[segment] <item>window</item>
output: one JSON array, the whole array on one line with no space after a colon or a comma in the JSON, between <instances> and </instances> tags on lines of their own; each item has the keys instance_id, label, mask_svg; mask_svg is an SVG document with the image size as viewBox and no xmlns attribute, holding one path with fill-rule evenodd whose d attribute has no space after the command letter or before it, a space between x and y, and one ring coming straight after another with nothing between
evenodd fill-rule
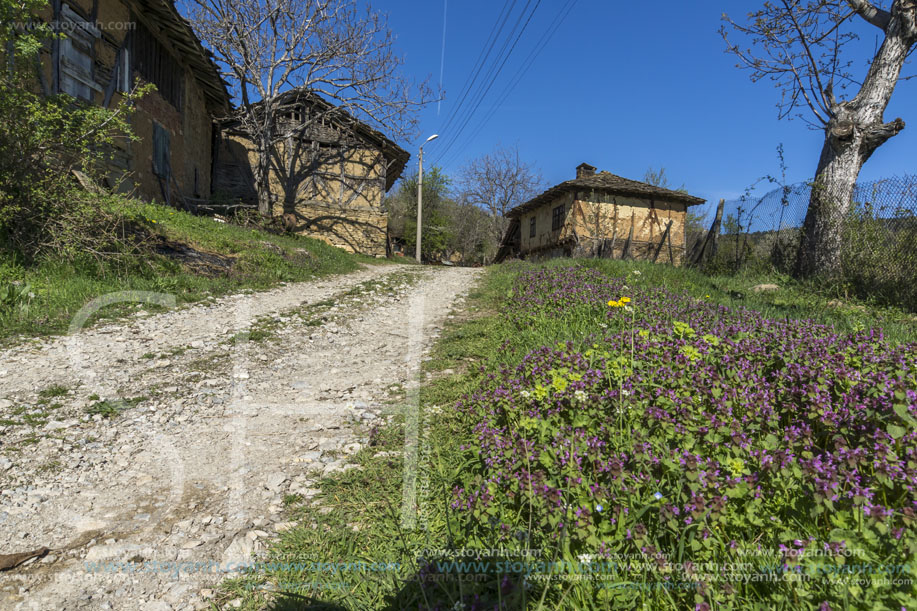
<instances>
[{"instance_id":1,"label":"window","mask_svg":"<svg viewBox=\"0 0 917 611\"><path fill-rule=\"evenodd\" d=\"M183 88L183 79L184 73L180 64L174 60L165 48L142 23L138 22L136 28L131 34L131 42L129 55L134 67L140 74L144 80L155 85L160 96L181 113L182 108Z\"/></svg>"},{"instance_id":2,"label":"window","mask_svg":"<svg viewBox=\"0 0 917 611\"><path fill-rule=\"evenodd\" d=\"M562 204L552 210L552 230L556 231L562 228L564 224L565 216L565 205Z\"/></svg>"},{"instance_id":3,"label":"window","mask_svg":"<svg viewBox=\"0 0 917 611\"><path fill-rule=\"evenodd\" d=\"M164 178L168 182L171 173L170 150L170 135L169 131L156 121L153 121L153 173L157 176Z\"/></svg>"},{"instance_id":4,"label":"window","mask_svg":"<svg viewBox=\"0 0 917 611\"><path fill-rule=\"evenodd\" d=\"M61 7L62 20L65 27L60 44L59 66L60 70L60 90L76 98L92 101L93 90L101 91L100 87L95 83L93 76L93 49L95 42L100 36L99 30L92 24L85 20L66 4Z\"/></svg>"},{"instance_id":5,"label":"window","mask_svg":"<svg viewBox=\"0 0 917 611\"><path fill-rule=\"evenodd\" d=\"M529 237L531 238L536 236L536 216L533 216L530 220Z\"/></svg>"},{"instance_id":6,"label":"window","mask_svg":"<svg viewBox=\"0 0 917 611\"><path fill-rule=\"evenodd\" d=\"M132 85L132 77L130 63L130 53L129 48L125 47L121 49L118 58L118 68L117 86L119 91L126 93L131 91Z\"/></svg>"}]
</instances>

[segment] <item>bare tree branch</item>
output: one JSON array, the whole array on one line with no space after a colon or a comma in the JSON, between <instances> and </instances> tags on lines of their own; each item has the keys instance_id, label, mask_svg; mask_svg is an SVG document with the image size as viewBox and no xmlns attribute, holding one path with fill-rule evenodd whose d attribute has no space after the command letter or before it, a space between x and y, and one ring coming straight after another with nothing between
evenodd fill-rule
<instances>
[{"instance_id":1,"label":"bare tree branch","mask_svg":"<svg viewBox=\"0 0 917 611\"><path fill-rule=\"evenodd\" d=\"M868 0L847 0L849 4L857 14L861 16L865 21L879 28L884 32L887 28L891 19L891 13L875 6Z\"/></svg>"},{"instance_id":2,"label":"bare tree branch","mask_svg":"<svg viewBox=\"0 0 917 611\"><path fill-rule=\"evenodd\" d=\"M414 135L417 121L416 111L430 99L430 91L425 83L417 84L401 74L403 59L394 52L394 35L388 28L385 17L357 0L186 0L190 22L199 36L210 48L239 105L233 117L239 128L255 145L258 158L255 177L261 214L270 214L271 147L292 134L289 127L279 127L277 99L287 91L297 89L324 98L342 111L383 131L391 137L408 139ZM291 131L304 134L310 123L324 120L325 111L303 115L303 124Z\"/></svg>"},{"instance_id":3,"label":"bare tree branch","mask_svg":"<svg viewBox=\"0 0 917 611\"><path fill-rule=\"evenodd\" d=\"M743 48L729 40L725 26L720 30L729 51L740 59L739 66L750 70L753 82L768 77L780 91L778 117L793 116L796 111L807 106L824 131L824 143L820 154L796 265L796 274L801 277L823 274L832 275L839 273L843 220L849 209L854 187L861 168L877 148L905 128L904 120L885 121L884 114L897 83L910 77L902 77L902 69L917 44L917 2L913 0L891 0L888 11L868 0L766 0L758 11L750 13L745 23L737 23L724 16L730 30L747 41L750 46ZM859 82L851 73L853 62L842 60L844 48L858 37L853 28L863 22L878 27L885 35L869 60L866 76ZM857 88L852 98L844 95L846 87Z\"/></svg>"},{"instance_id":4,"label":"bare tree branch","mask_svg":"<svg viewBox=\"0 0 917 611\"><path fill-rule=\"evenodd\" d=\"M522 161L517 147L497 147L494 152L473 160L463 167L460 174L459 184L464 201L481 208L489 213L491 220L491 238L494 244L499 244L508 225L506 214L510 209L534 197L543 187L544 182L539 172L531 165Z\"/></svg>"}]
</instances>

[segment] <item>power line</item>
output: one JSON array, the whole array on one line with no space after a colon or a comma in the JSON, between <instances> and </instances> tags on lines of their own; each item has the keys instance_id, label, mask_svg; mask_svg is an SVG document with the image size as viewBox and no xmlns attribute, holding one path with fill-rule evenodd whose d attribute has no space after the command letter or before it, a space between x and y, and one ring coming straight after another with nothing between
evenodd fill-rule
<instances>
[{"instance_id":1,"label":"power line","mask_svg":"<svg viewBox=\"0 0 917 611\"><path fill-rule=\"evenodd\" d=\"M503 46L500 53L512 42L508 52L503 55L502 62L498 56L489 72L490 78L485 88L482 84L482 91L471 109L466 115L458 129L454 130L444 147L438 148L435 163L443 158L455 143L462 132L489 92L528 26L541 3L541 0L537 0L535 4L518 33L513 40L513 34L520 24L531 1L528 1L513 29Z\"/></svg>"},{"instance_id":2,"label":"power line","mask_svg":"<svg viewBox=\"0 0 917 611\"><path fill-rule=\"evenodd\" d=\"M517 1L518 0L506 0L500 14L495 22L489 35L490 43L486 48L482 47L478 57L475 61L477 67L464 85L459 103L453 108L446 122L440 131L445 131L452 123L474 85L481 70L486 62L508 19Z\"/></svg>"},{"instance_id":3,"label":"power line","mask_svg":"<svg viewBox=\"0 0 917 611\"><path fill-rule=\"evenodd\" d=\"M572 11L578 0L568 0L566 4L561 8L552 24L545 31L530 53L524 60L520 68L502 91L484 119L478 125L473 133L464 140L473 141L489 121L532 66L537 58L553 37L556 32ZM443 161L443 165L448 165L454 161L461 152L460 148L453 152L451 156ZM441 161L438 157L435 161Z\"/></svg>"},{"instance_id":4,"label":"power line","mask_svg":"<svg viewBox=\"0 0 917 611\"><path fill-rule=\"evenodd\" d=\"M502 70L530 21L541 0L537 0L535 8L529 13L532 0L527 0L512 29L504 40L500 49L488 68L484 79L472 96L469 109L462 115L456 126L450 130L445 128L441 131L447 134L446 142L442 146L437 147L436 158L438 160L444 157L453 146L469 121L479 107ZM525 18L524 25L520 28Z\"/></svg>"}]
</instances>

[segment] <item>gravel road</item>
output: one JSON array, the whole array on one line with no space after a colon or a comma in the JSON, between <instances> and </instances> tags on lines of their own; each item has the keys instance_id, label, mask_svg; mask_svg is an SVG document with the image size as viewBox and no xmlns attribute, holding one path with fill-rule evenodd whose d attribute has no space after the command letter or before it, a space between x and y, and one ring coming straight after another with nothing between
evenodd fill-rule
<instances>
[{"instance_id":1,"label":"gravel road","mask_svg":"<svg viewBox=\"0 0 917 611\"><path fill-rule=\"evenodd\" d=\"M45 555L0 573L0 609L128 609L157 610L205 608L215 586L235 563L251 560L272 536L288 528L282 499L288 494L314 497L321 476L349 468L347 456L359 450L375 420L388 418L402 393L418 383L420 363L446 319L462 308L464 297L479 275L472 269L382 265L320 281L285 285L265 292L236 295L152 314L142 303L133 318L42 341L30 341L0 352L0 555L50 548ZM131 294L111 299L167 303L170 296Z\"/></svg>"}]
</instances>

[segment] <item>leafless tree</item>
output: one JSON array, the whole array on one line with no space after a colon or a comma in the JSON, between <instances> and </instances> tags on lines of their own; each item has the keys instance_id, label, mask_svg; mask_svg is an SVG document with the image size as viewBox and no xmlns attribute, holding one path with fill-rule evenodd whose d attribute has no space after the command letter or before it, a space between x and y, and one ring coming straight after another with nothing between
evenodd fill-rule
<instances>
[{"instance_id":1,"label":"leafless tree","mask_svg":"<svg viewBox=\"0 0 917 611\"><path fill-rule=\"evenodd\" d=\"M506 214L513 207L524 202L533 197L543 188L543 179L534 166L522 161L517 147L506 147L498 146L494 152L473 160L463 167L460 173L459 185L464 201L482 208L488 212L491 218L490 239L494 245L499 244L508 226Z\"/></svg>"},{"instance_id":2,"label":"leafless tree","mask_svg":"<svg viewBox=\"0 0 917 611\"><path fill-rule=\"evenodd\" d=\"M676 188L669 182L665 167L661 167L657 170L651 166L647 170L644 175L643 182L655 186L667 189L683 192L687 192L683 183L680 187Z\"/></svg>"},{"instance_id":3,"label":"leafless tree","mask_svg":"<svg viewBox=\"0 0 917 611\"><path fill-rule=\"evenodd\" d=\"M476 205L466 202L453 202L448 212L450 218L451 232L451 247L461 255L461 260L463 264L481 263L488 256L492 257L495 253L493 245L489 243L491 231L491 220L488 212Z\"/></svg>"},{"instance_id":4,"label":"leafless tree","mask_svg":"<svg viewBox=\"0 0 917 611\"><path fill-rule=\"evenodd\" d=\"M399 73L403 60L394 50L394 36L388 28L385 16L353 0L186 0L186 11L197 34L213 52L224 77L229 81L238 109L233 118L238 122L238 129L250 139L257 153L254 175L261 215L271 215L270 175L272 151L275 145L308 130L311 124L323 119L322 114L342 111L382 129L391 137L404 138L413 135L416 124L415 110L427 101L429 91L425 84L417 85ZM279 96L293 88L328 100L335 108L302 116L301 120L281 126L278 117Z\"/></svg>"},{"instance_id":5,"label":"leafless tree","mask_svg":"<svg viewBox=\"0 0 917 611\"><path fill-rule=\"evenodd\" d=\"M799 116L818 129L824 129L825 139L817 166L795 270L798 277L810 277L817 274L834 275L840 271L841 225L850 207L855 184L862 166L877 148L904 128L901 118L886 123L883 116L907 58L917 42L917 0L893 0L888 8L866 0L775 0L766 2L760 10L749 14L747 22L740 24L723 15L728 25L720 29L729 50L740 59L739 67L750 69L752 80L771 79L781 91L779 114L780 118ZM870 61L865 77L858 81L852 60L846 57L845 50L857 37L856 27L872 27L881 32L882 40ZM729 29L751 43L751 48L730 42Z\"/></svg>"}]
</instances>

